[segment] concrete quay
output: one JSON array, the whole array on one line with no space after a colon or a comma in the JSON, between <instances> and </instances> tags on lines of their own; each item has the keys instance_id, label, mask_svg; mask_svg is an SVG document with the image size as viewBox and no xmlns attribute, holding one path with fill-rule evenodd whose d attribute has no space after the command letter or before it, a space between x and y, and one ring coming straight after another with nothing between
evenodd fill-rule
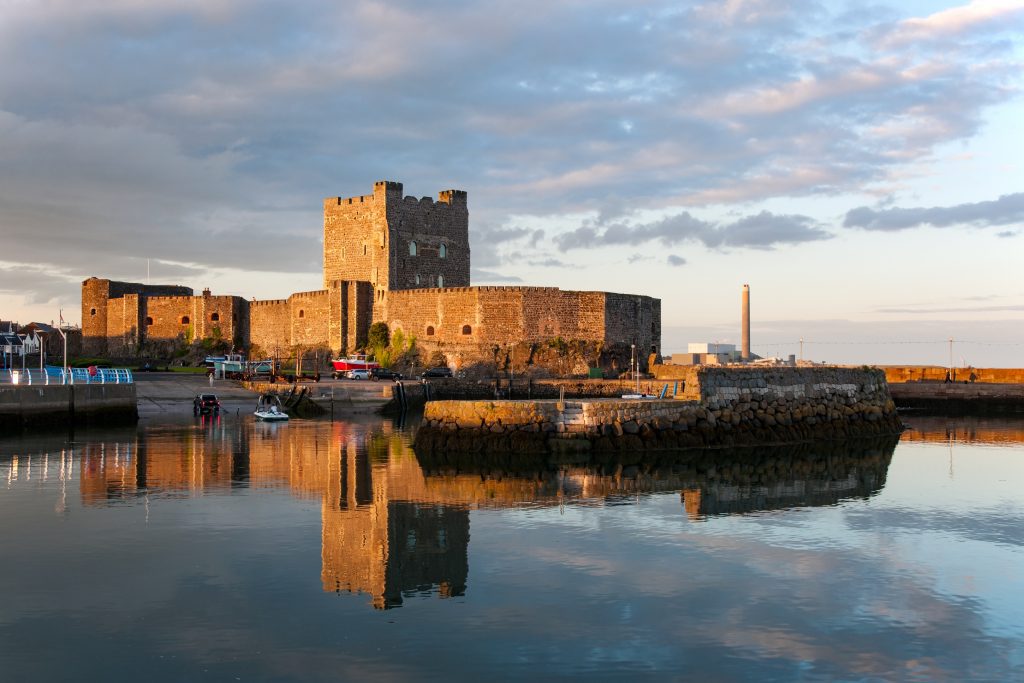
<instances>
[{"instance_id":1,"label":"concrete quay","mask_svg":"<svg viewBox=\"0 0 1024 683\"><path fill-rule=\"evenodd\" d=\"M694 447L795 443L815 440L896 434L903 428L881 370L863 368L721 368L695 367L686 382L686 390L674 400L597 399L572 401L544 400L496 401L435 401L428 403L415 441L418 454L442 450L475 451L525 451L529 452L665 450Z\"/></svg>"},{"instance_id":2,"label":"concrete quay","mask_svg":"<svg viewBox=\"0 0 1024 683\"><path fill-rule=\"evenodd\" d=\"M890 391L897 406L902 409L915 410L940 415L954 415L1024 413L1024 383L949 383L929 381L918 382L890 383Z\"/></svg>"},{"instance_id":3,"label":"concrete quay","mask_svg":"<svg viewBox=\"0 0 1024 683\"><path fill-rule=\"evenodd\" d=\"M0 431L11 432L34 427L63 427L120 424L134 424L138 418L135 384L112 384L36 385L0 385Z\"/></svg>"}]
</instances>

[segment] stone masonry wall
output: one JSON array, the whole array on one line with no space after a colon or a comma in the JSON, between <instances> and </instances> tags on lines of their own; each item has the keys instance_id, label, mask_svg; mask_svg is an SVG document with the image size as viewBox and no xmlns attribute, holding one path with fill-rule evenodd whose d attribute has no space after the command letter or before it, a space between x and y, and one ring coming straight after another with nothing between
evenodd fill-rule
<instances>
[{"instance_id":1,"label":"stone masonry wall","mask_svg":"<svg viewBox=\"0 0 1024 683\"><path fill-rule=\"evenodd\" d=\"M413 289L427 287L467 287L470 283L470 250L469 246L467 196L465 192L450 190L439 193L437 202L428 197L420 198L404 197L399 205L389 201L388 210L392 256L388 286L390 290ZM415 242L415 255L410 247Z\"/></svg>"},{"instance_id":2,"label":"stone masonry wall","mask_svg":"<svg viewBox=\"0 0 1024 683\"><path fill-rule=\"evenodd\" d=\"M468 233L468 211L465 191L450 190L439 193L438 199L404 197L402 183L381 181L374 184L374 194L346 198L336 197L324 199L324 242L323 269L324 287L337 280L368 281L379 291L444 286L469 286L470 255Z\"/></svg>"},{"instance_id":3,"label":"stone masonry wall","mask_svg":"<svg viewBox=\"0 0 1024 683\"><path fill-rule=\"evenodd\" d=\"M191 296L193 292L189 287L170 285L148 285L137 283L114 281L93 277L82 282L82 353L86 355L103 355L108 353L107 338L121 338L120 344L124 345L124 337L133 335L138 331L131 328L139 326L133 319L124 317L124 312L120 310L113 325L108 324L110 301L132 294L154 296Z\"/></svg>"},{"instance_id":4,"label":"stone masonry wall","mask_svg":"<svg viewBox=\"0 0 1024 683\"><path fill-rule=\"evenodd\" d=\"M643 352L660 344L660 301L652 298L597 292L564 291L557 288L495 286L401 291L388 293L375 319L386 321L393 332L400 329L416 336L417 344L426 351L441 350L470 362L476 358L493 360L493 349L506 347L511 343L539 343L557 338L596 341L625 348L627 355L634 340Z\"/></svg>"},{"instance_id":5,"label":"stone masonry wall","mask_svg":"<svg viewBox=\"0 0 1024 683\"><path fill-rule=\"evenodd\" d=\"M896 433L902 428L881 370L835 368L746 370L701 368L687 384L681 400L658 400L522 401L437 401L427 403L416 443L418 450L457 449L519 450L523 449L620 451L795 442L817 439Z\"/></svg>"},{"instance_id":6,"label":"stone masonry wall","mask_svg":"<svg viewBox=\"0 0 1024 683\"><path fill-rule=\"evenodd\" d=\"M289 340L291 346L302 346L306 347L325 346L330 345L331 311L331 293L337 294L337 289L292 294L288 301L290 308L289 316L290 320Z\"/></svg>"},{"instance_id":7,"label":"stone masonry wall","mask_svg":"<svg viewBox=\"0 0 1024 683\"><path fill-rule=\"evenodd\" d=\"M287 349L290 344L291 310L288 300L274 300L252 301L249 306L250 334L249 340L251 347L258 347L261 356L266 355L276 355Z\"/></svg>"},{"instance_id":8,"label":"stone masonry wall","mask_svg":"<svg viewBox=\"0 0 1024 683\"><path fill-rule=\"evenodd\" d=\"M323 279L325 288L334 280L360 280L369 282L375 286L386 284L388 273L387 235L388 229L386 209L389 197L392 201L401 200L401 183L377 183L373 194L347 198L337 197L324 199L323 268Z\"/></svg>"}]
</instances>

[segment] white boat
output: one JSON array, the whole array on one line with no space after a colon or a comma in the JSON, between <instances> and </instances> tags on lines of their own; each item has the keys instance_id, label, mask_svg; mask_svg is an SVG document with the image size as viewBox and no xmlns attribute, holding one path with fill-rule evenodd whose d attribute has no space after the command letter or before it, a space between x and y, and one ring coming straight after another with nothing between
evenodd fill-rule
<instances>
[{"instance_id":1,"label":"white boat","mask_svg":"<svg viewBox=\"0 0 1024 683\"><path fill-rule=\"evenodd\" d=\"M260 397L255 413L254 414L257 421L272 422L289 421L289 416L284 411L281 405L280 399L274 394L265 394Z\"/></svg>"}]
</instances>

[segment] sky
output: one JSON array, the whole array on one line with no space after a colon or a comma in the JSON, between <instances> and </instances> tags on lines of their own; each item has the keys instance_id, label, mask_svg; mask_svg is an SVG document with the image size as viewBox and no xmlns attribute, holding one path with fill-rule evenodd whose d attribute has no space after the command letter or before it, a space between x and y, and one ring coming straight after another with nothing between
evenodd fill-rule
<instances>
[{"instance_id":1,"label":"sky","mask_svg":"<svg viewBox=\"0 0 1024 683\"><path fill-rule=\"evenodd\" d=\"M684 350L688 342L738 343L741 286L751 284L753 351L763 356L798 354L826 362L1024 366L1024 148L1024 0L866 2L754 0L683 2L586 0L281 2L258 0L0 0L0 319L80 322L80 282L90 276L191 286L251 298L276 298L321 287L322 198L370 193L375 180L403 181L407 195L426 196L451 187L469 192L472 284L524 284L642 294L661 298L664 352Z\"/></svg>"}]
</instances>

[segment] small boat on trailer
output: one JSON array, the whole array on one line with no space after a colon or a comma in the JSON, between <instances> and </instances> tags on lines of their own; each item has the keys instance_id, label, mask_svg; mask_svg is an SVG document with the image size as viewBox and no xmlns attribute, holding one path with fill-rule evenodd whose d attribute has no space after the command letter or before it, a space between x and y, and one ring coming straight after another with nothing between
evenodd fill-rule
<instances>
[{"instance_id":1,"label":"small boat on trailer","mask_svg":"<svg viewBox=\"0 0 1024 683\"><path fill-rule=\"evenodd\" d=\"M348 356L343 358L333 359L331 362L333 369L332 375L335 379L352 370L363 370L368 371L380 367L380 364L374 361L368 360L366 355L358 354Z\"/></svg>"},{"instance_id":2,"label":"small boat on trailer","mask_svg":"<svg viewBox=\"0 0 1024 683\"><path fill-rule=\"evenodd\" d=\"M261 395L254 415L257 421L270 422L280 422L289 420L288 414L283 410L281 402L279 398L276 394L264 394Z\"/></svg>"}]
</instances>

